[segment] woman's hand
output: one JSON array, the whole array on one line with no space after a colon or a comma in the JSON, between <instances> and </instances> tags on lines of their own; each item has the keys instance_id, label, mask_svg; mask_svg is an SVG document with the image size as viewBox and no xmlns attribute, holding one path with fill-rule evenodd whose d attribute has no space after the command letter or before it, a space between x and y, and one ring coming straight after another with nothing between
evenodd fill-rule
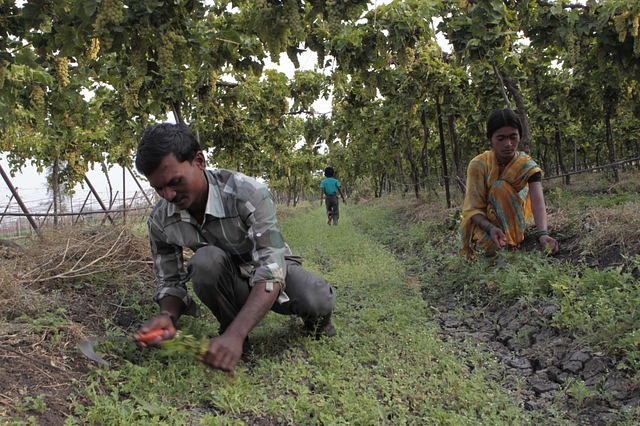
<instances>
[{"instance_id":1,"label":"woman's hand","mask_svg":"<svg viewBox=\"0 0 640 426\"><path fill-rule=\"evenodd\" d=\"M548 247L551 251L551 254L556 254L559 250L559 245L557 241L553 238L548 235L541 235L539 238L539 242L543 250L547 250Z\"/></svg>"},{"instance_id":2,"label":"woman's hand","mask_svg":"<svg viewBox=\"0 0 640 426\"><path fill-rule=\"evenodd\" d=\"M490 230L489 233L491 239L496 247L499 249L506 247L506 237L503 231L498 227L494 225Z\"/></svg>"}]
</instances>

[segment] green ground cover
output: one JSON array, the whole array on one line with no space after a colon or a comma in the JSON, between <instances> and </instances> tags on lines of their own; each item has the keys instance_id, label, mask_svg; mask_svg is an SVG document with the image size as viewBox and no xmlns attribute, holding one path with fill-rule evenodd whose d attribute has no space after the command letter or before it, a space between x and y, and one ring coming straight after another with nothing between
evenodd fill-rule
<instances>
[{"instance_id":1,"label":"green ground cover","mask_svg":"<svg viewBox=\"0 0 640 426\"><path fill-rule=\"evenodd\" d=\"M0 349L15 351L3 356L0 373L12 379L0 389L0 425L62 424L71 425L473 425L575 425L590 424L583 411L597 401L611 400L612 394L578 380L567 381L546 410L525 411L522 388L506 390L500 358L475 341L443 340L438 297L452 296L454 309L464 318L483 319L488 310L518 302L532 306L539 300L558 308L547 325L571 334L585 349L601 352L616 361L614 368L631 378L624 386L640 383L637 320L640 296L637 284L636 217L640 208L633 191L615 192L623 202L608 205L606 199L560 189L548 194L552 221L569 255L599 253L598 263L570 257L549 259L539 251L524 250L505 254L506 269L461 259L457 252L459 211L443 209L437 199L434 203L389 197L341 207L343 215L337 228L327 226L323 208L303 204L293 208L278 206L283 234L294 252L304 257L306 267L334 283L338 296L334 319L339 337L316 341L304 335L301 320L270 313L250 335L254 359L239 363L234 376L208 369L188 355L169 351L140 350L125 342L106 342L96 347L112 365L105 369L80 357L74 346L80 338L96 334L123 336L132 332L158 309L150 298L154 286L148 261L148 242L139 221L130 223L127 229L60 231L60 235L39 240L28 250L42 249L42 262L30 251L18 258L6 258L3 262L0 301L10 309L0 320ZM215 319L205 308L202 317L180 319L181 338L206 339L216 335ZM18 262L31 258L45 267L42 284L24 284L27 268ZM636 425L640 413L631 407L610 410L619 425ZM609 257L610 267L601 263L610 241L621 241L618 258ZM117 243L123 247L115 260L100 257ZM92 235L91 252L74 248L74 238L85 242ZM39 360L64 368L65 372L48 369ZM98 268L89 275L81 262Z\"/></svg>"},{"instance_id":2,"label":"green ground cover","mask_svg":"<svg viewBox=\"0 0 640 426\"><path fill-rule=\"evenodd\" d=\"M208 369L189 358L149 351L143 353L113 344L106 345L112 356L120 356L123 363L113 363L111 368L97 368L89 374L88 385L84 392L91 402L77 405L67 424L192 424L197 425L242 424L250 419L263 418L272 424L447 425L484 424L489 425L526 423L526 415L512 398L496 383L487 378L494 361L470 347L463 348L442 342L436 335L428 307L398 261L376 241L353 228L348 207L338 227L327 227L321 208L304 215L288 217L282 224L284 235L294 251L305 257L307 267L335 284L338 296L335 316L338 338L315 341L301 334L298 321L271 313L251 334L255 361L239 365L234 377ZM209 334L213 320L210 314L202 318L181 320L182 332L199 337Z\"/></svg>"}]
</instances>

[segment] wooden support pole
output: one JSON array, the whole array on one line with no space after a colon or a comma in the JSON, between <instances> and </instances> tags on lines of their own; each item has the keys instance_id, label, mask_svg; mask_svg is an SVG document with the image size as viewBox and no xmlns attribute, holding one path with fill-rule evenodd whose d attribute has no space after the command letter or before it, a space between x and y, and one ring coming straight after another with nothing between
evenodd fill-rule
<instances>
[{"instance_id":1,"label":"wooden support pole","mask_svg":"<svg viewBox=\"0 0 640 426\"><path fill-rule=\"evenodd\" d=\"M85 206L88 201L90 196L91 196L91 192L89 192L86 197L84 203L83 203L81 208L79 212L79 213L82 213ZM80 214L79 214L75 221L74 220L74 224L76 224L81 216Z\"/></svg>"},{"instance_id":2,"label":"wooden support pole","mask_svg":"<svg viewBox=\"0 0 640 426\"><path fill-rule=\"evenodd\" d=\"M140 190L142 194L143 194L149 205L149 206L153 206L153 203L149 198L141 185L139 181L133 172L130 168L127 168Z\"/></svg>"},{"instance_id":3,"label":"wooden support pole","mask_svg":"<svg viewBox=\"0 0 640 426\"><path fill-rule=\"evenodd\" d=\"M95 189L89 180L87 176L84 177L86 183L87 183L91 191L102 208L105 212L108 210ZM107 212L106 216L110 221L113 225L114 222L113 219Z\"/></svg>"},{"instance_id":4,"label":"wooden support pole","mask_svg":"<svg viewBox=\"0 0 640 426\"><path fill-rule=\"evenodd\" d=\"M6 213L9 208L12 201L14 197L13 195L12 195L9 200L7 205L1 217L0 218L0 224L4 218Z\"/></svg>"},{"instance_id":5,"label":"wooden support pole","mask_svg":"<svg viewBox=\"0 0 640 426\"><path fill-rule=\"evenodd\" d=\"M4 170L4 169L0 164L0 173L21 208L25 214L28 220L32 227L36 232L39 236L38 226L33 218L29 212L26 206L22 200L19 196L16 189L11 182L9 177Z\"/></svg>"},{"instance_id":6,"label":"wooden support pole","mask_svg":"<svg viewBox=\"0 0 640 426\"><path fill-rule=\"evenodd\" d=\"M126 223L126 211L127 207L126 198L126 169L124 166L122 171L123 187L123 194L122 198L123 212L123 223Z\"/></svg>"}]
</instances>

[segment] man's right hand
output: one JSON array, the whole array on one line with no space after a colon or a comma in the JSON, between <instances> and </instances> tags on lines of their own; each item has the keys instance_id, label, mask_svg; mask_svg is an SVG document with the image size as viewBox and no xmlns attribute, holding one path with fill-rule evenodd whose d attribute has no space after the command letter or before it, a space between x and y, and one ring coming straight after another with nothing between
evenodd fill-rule
<instances>
[{"instance_id":1,"label":"man's right hand","mask_svg":"<svg viewBox=\"0 0 640 426\"><path fill-rule=\"evenodd\" d=\"M162 329L163 333L162 335L149 342L143 342L139 340L136 340L136 344L140 347L144 348L149 347L159 347L161 342L164 340L168 340L174 337L176 333L173 323L170 317L166 315L158 315L148 320L138 331L138 333L147 333L155 329Z\"/></svg>"}]
</instances>

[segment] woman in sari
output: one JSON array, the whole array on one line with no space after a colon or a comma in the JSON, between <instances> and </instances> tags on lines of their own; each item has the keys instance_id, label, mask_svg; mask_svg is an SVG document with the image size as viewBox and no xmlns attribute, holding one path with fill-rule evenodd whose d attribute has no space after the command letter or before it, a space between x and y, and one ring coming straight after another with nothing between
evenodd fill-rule
<instances>
[{"instance_id":1,"label":"woman in sari","mask_svg":"<svg viewBox=\"0 0 640 426\"><path fill-rule=\"evenodd\" d=\"M537 229L536 238L544 250L548 248L555 254L559 249L558 242L548 233L546 208L541 184L542 170L526 153L517 151L522 132L521 122L515 112L510 109L500 109L493 112L487 122L487 135L492 149L477 156L470 162L467 173L467 182L462 221L462 245L463 253L470 257L476 257L480 254L488 259L493 258L498 250L508 246L518 246L523 240L527 220L533 215Z\"/></svg>"}]
</instances>

